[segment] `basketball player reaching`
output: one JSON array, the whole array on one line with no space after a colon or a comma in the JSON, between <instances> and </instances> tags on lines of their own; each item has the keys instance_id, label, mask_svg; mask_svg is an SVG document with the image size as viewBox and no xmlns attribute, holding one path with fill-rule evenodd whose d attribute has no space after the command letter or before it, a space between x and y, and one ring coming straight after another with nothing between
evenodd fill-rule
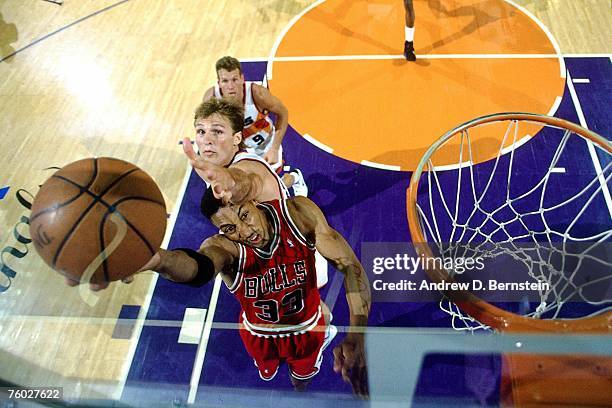
<instances>
[{"instance_id":1,"label":"basketball player reaching","mask_svg":"<svg viewBox=\"0 0 612 408\"><path fill-rule=\"evenodd\" d=\"M240 315L240 335L247 351L254 360L262 380L272 380L282 360L287 362L295 390L303 390L319 370L323 350L333 338L335 327L331 326L329 311L320 298L315 275L315 248L344 275L344 283L350 314L350 330L343 342L334 349L334 368L360 397L367 397L367 379L363 329L367 324L371 301L369 283L363 268L345 239L329 225L320 209L305 196L259 203L252 201L224 206L209 187L202 198L202 211L219 229L219 233L205 240L197 251L181 248L168 251L160 249L142 270L153 270L169 280L198 287L202 286L219 274L228 289L236 296L242 307Z\"/></svg>"},{"instance_id":2,"label":"basketball player reaching","mask_svg":"<svg viewBox=\"0 0 612 408\"><path fill-rule=\"evenodd\" d=\"M286 198L288 194L286 186L266 161L257 155L243 150L242 137L243 110L241 105L230 100L213 98L199 105L195 113L195 125L196 135L195 139L200 155L196 154L189 139L183 139L183 148L193 167L208 184L213 186L215 193L227 203L239 204L249 200L255 200L261 202ZM328 282L327 267L322 267L317 270L318 286L321 287Z\"/></svg>"},{"instance_id":3,"label":"basketball player reaching","mask_svg":"<svg viewBox=\"0 0 612 408\"><path fill-rule=\"evenodd\" d=\"M206 91L203 98L203 102L213 99L228 99L244 106L244 120L242 132L244 146L247 151L262 157L278 174L283 170L282 143L288 124L288 112L284 104L265 87L250 81L245 81L241 65L237 59L229 56L225 56L218 60L215 65L218 80L217 84ZM283 174L283 180L288 188L292 187L296 195L306 196L308 191L300 169L293 169L288 173ZM276 127L270 117L269 112L276 115Z\"/></svg>"},{"instance_id":4,"label":"basketball player reaching","mask_svg":"<svg viewBox=\"0 0 612 408\"><path fill-rule=\"evenodd\" d=\"M414 39L414 31L415 13L412 0L403 0L405 8L405 34L404 55L407 61L416 61L416 56L414 52L414 47L413 43Z\"/></svg>"}]
</instances>

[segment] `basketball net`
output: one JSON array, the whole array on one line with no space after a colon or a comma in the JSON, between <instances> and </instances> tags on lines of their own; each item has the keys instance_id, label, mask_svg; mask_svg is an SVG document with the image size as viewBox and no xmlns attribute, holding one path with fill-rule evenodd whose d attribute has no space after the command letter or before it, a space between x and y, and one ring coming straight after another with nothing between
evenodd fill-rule
<instances>
[{"instance_id":1,"label":"basketball net","mask_svg":"<svg viewBox=\"0 0 612 408\"><path fill-rule=\"evenodd\" d=\"M519 302L508 310L483 300L468 291L449 291L440 303L440 308L451 316L453 328L460 330L494 329L500 331L609 332L612 328L612 263L608 248L612 232L612 203L608 186L612 175L612 144L599 135L565 120L541 115L518 113L502 113L475 119L448 132L429 148L414 172L407 193L407 209L410 229L414 244L420 254L455 258L479 256L489 261L504 257L514 260L513 269L520 270L534 282L547 283L549 288L538 292L539 300ZM426 272L433 282L452 281L457 277L453 270L430 268ZM566 313L567 306L588 305L576 315ZM575 149L588 151L582 164L575 156Z\"/></svg>"}]
</instances>

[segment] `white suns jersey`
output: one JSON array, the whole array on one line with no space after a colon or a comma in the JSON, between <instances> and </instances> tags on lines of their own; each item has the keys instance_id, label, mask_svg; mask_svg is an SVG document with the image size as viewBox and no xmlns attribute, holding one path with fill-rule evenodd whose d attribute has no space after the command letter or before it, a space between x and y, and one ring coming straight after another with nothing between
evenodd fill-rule
<instances>
[{"instance_id":1,"label":"white suns jersey","mask_svg":"<svg viewBox=\"0 0 612 408\"><path fill-rule=\"evenodd\" d=\"M231 164L236 163L243 160L251 160L259 162L263 164L275 178L278 184L279 190L280 198L285 199L289 197L289 193L287 188L279 176L267 162L258 155L254 153L242 151L236 154L232 160Z\"/></svg>"},{"instance_id":2,"label":"white suns jersey","mask_svg":"<svg viewBox=\"0 0 612 408\"><path fill-rule=\"evenodd\" d=\"M273 122L269 117L267 111L259 111L253 99L252 91L252 87L255 82L245 80L243 88L244 117L243 134L244 143L248 151L263 157L270 147L274 136L275 130ZM219 85L215 83L214 92L215 98L219 99L223 97Z\"/></svg>"}]
</instances>

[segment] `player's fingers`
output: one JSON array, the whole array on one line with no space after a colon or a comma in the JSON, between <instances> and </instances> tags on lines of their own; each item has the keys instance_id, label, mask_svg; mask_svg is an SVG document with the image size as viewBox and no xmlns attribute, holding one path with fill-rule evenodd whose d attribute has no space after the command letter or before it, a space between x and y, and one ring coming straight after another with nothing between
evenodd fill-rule
<instances>
[{"instance_id":1,"label":"player's fingers","mask_svg":"<svg viewBox=\"0 0 612 408\"><path fill-rule=\"evenodd\" d=\"M214 196L218 199L223 199L225 193L225 189L220 185L218 184L214 184L213 187L213 192Z\"/></svg>"},{"instance_id":2,"label":"player's fingers","mask_svg":"<svg viewBox=\"0 0 612 408\"><path fill-rule=\"evenodd\" d=\"M183 138L183 140L182 147L185 154L191 161L195 161L197 157L194 150L190 139L186 137L187 138Z\"/></svg>"},{"instance_id":3,"label":"player's fingers","mask_svg":"<svg viewBox=\"0 0 612 408\"><path fill-rule=\"evenodd\" d=\"M361 379L362 381L362 387L364 399L369 397L369 389L368 372L367 367L363 367L363 374Z\"/></svg>"},{"instance_id":4,"label":"player's fingers","mask_svg":"<svg viewBox=\"0 0 612 408\"><path fill-rule=\"evenodd\" d=\"M216 181L218 179L217 174L213 169L207 169L204 171L204 175L206 179L207 180L211 183Z\"/></svg>"},{"instance_id":5,"label":"player's fingers","mask_svg":"<svg viewBox=\"0 0 612 408\"><path fill-rule=\"evenodd\" d=\"M129 284L133 282L134 280L134 276L132 275L130 276L124 277L122 280L123 283Z\"/></svg>"},{"instance_id":6,"label":"player's fingers","mask_svg":"<svg viewBox=\"0 0 612 408\"><path fill-rule=\"evenodd\" d=\"M230 205L232 204L231 200L232 196L232 193L229 191L225 191L222 193L222 197L221 199L223 203L225 206Z\"/></svg>"},{"instance_id":7,"label":"player's fingers","mask_svg":"<svg viewBox=\"0 0 612 408\"><path fill-rule=\"evenodd\" d=\"M352 379L353 381L352 383L355 394L365 399L368 395L367 382L367 371L365 367L355 368L354 371L355 374Z\"/></svg>"},{"instance_id":8,"label":"player's fingers","mask_svg":"<svg viewBox=\"0 0 612 408\"><path fill-rule=\"evenodd\" d=\"M350 368L356 367L357 365L357 357L353 350L345 350L344 353L344 357L345 361L344 364Z\"/></svg>"},{"instance_id":9,"label":"player's fingers","mask_svg":"<svg viewBox=\"0 0 612 408\"><path fill-rule=\"evenodd\" d=\"M107 288L109 286L109 282L104 282L100 283L90 283L90 288L91 290L96 292Z\"/></svg>"},{"instance_id":10,"label":"player's fingers","mask_svg":"<svg viewBox=\"0 0 612 408\"><path fill-rule=\"evenodd\" d=\"M79 285L79 282L70 278L66 276L63 278L65 279L65 283L69 286L73 287Z\"/></svg>"},{"instance_id":11,"label":"player's fingers","mask_svg":"<svg viewBox=\"0 0 612 408\"><path fill-rule=\"evenodd\" d=\"M333 368L334 372L339 373L340 373L341 369L342 369L343 363L342 351L340 346L336 346L333 350L334 360Z\"/></svg>"},{"instance_id":12,"label":"player's fingers","mask_svg":"<svg viewBox=\"0 0 612 408\"><path fill-rule=\"evenodd\" d=\"M342 367L342 376L343 380L347 383L352 384L351 378L349 374L349 368L345 363Z\"/></svg>"}]
</instances>

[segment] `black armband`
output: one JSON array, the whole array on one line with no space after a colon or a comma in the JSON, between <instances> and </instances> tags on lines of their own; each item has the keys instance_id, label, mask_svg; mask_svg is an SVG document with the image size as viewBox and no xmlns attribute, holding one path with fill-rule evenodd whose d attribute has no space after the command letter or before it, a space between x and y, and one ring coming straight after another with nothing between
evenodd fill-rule
<instances>
[{"instance_id":1,"label":"black armband","mask_svg":"<svg viewBox=\"0 0 612 408\"><path fill-rule=\"evenodd\" d=\"M195 278L188 282L178 282L186 285L194 287L201 287L207 283L212 279L214 275L215 269L214 265L211 259L207 256L191 249L187 248L175 248L174 251L181 251L197 262L198 269Z\"/></svg>"}]
</instances>

